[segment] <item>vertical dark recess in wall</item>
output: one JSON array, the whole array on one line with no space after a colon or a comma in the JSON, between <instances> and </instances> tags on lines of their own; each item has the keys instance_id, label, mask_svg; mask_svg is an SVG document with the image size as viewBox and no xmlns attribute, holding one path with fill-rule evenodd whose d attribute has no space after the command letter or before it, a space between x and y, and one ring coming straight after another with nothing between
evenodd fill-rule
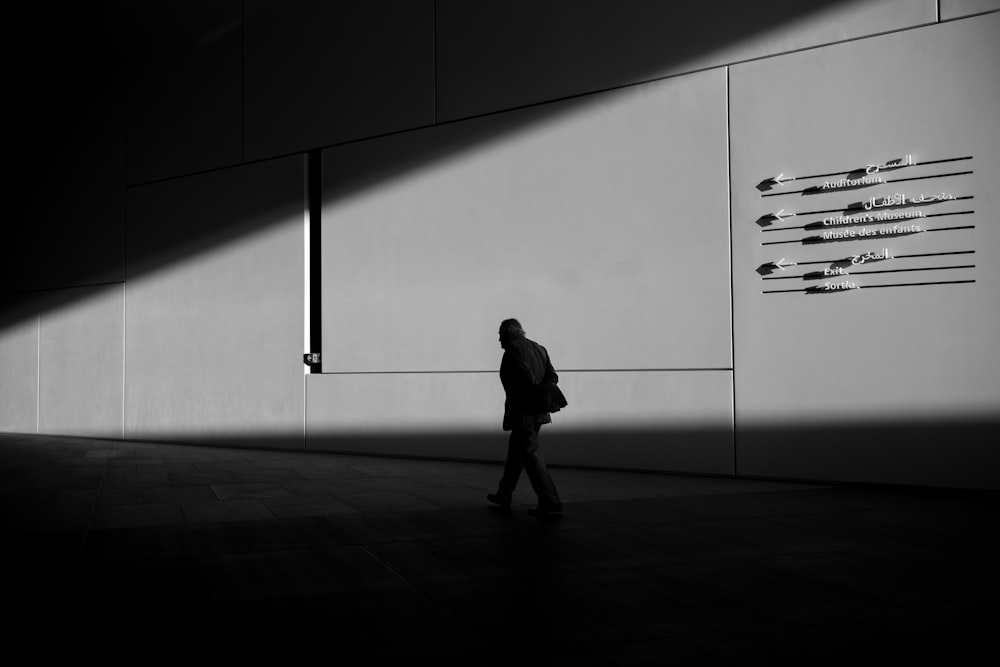
<instances>
[{"instance_id":1,"label":"vertical dark recess in wall","mask_svg":"<svg viewBox=\"0 0 1000 667\"><path fill-rule=\"evenodd\" d=\"M432 116L433 124L437 124L437 118L436 114L437 106L437 41L437 0L433 4L433 22L432 29L433 51L433 69L432 74L433 96Z\"/></svg>"},{"instance_id":2,"label":"vertical dark recess in wall","mask_svg":"<svg viewBox=\"0 0 1000 667\"><path fill-rule=\"evenodd\" d=\"M246 56L245 47L245 1L241 1L240 6L240 104L241 124L240 128L241 138L241 162L246 162L246 115L245 108L246 104L245 91L245 60Z\"/></svg>"},{"instance_id":3,"label":"vertical dark recess in wall","mask_svg":"<svg viewBox=\"0 0 1000 667\"><path fill-rule=\"evenodd\" d=\"M310 366L310 373L323 373L321 332L322 328L322 291L321 286L322 262L321 243L322 219L322 166L321 151L315 150L308 153L307 162L309 221L309 274L310 304L309 328L310 348L309 352L321 355L319 362Z\"/></svg>"}]
</instances>

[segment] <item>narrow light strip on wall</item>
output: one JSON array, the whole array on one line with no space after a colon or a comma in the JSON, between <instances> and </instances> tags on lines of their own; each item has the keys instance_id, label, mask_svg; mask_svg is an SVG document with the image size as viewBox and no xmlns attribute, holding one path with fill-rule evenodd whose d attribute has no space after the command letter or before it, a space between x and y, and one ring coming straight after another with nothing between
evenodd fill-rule
<instances>
[{"instance_id":1,"label":"narrow light strip on wall","mask_svg":"<svg viewBox=\"0 0 1000 667\"><path fill-rule=\"evenodd\" d=\"M39 313L36 319L36 434L40 433L40 396L41 392L40 373L41 360L40 347L40 329L41 313Z\"/></svg>"},{"instance_id":2,"label":"narrow light strip on wall","mask_svg":"<svg viewBox=\"0 0 1000 667\"><path fill-rule=\"evenodd\" d=\"M303 198L303 233L304 291L303 354L311 353L311 334L311 286L310 273L311 269L310 220L310 160L308 154L303 155L304 167ZM309 366L302 364L304 374L309 374Z\"/></svg>"},{"instance_id":3,"label":"narrow light strip on wall","mask_svg":"<svg viewBox=\"0 0 1000 667\"><path fill-rule=\"evenodd\" d=\"M731 401L730 405L731 411L730 417L732 426L732 473L735 477L738 473L737 440L735 414L736 410L735 389L735 298L733 247L733 218L731 132L731 107L730 78L731 68L726 65L726 159L727 165L726 174L727 182L729 237L730 303L730 332L731 354L730 361L732 374L730 379Z\"/></svg>"}]
</instances>

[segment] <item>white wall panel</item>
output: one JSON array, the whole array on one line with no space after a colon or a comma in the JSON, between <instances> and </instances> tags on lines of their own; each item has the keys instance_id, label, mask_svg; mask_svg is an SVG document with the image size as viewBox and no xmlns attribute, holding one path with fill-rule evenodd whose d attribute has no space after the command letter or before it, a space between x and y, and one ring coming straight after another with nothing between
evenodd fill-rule
<instances>
[{"instance_id":1,"label":"white wall panel","mask_svg":"<svg viewBox=\"0 0 1000 667\"><path fill-rule=\"evenodd\" d=\"M440 0L437 4L438 119L454 119L663 77L928 23L936 20L936 0L778 0L762 5L741 0L716 0L686 3L621 0L611 3L600 0L494 1Z\"/></svg>"},{"instance_id":2,"label":"white wall panel","mask_svg":"<svg viewBox=\"0 0 1000 667\"><path fill-rule=\"evenodd\" d=\"M566 437L555 439L545 453L554 462L570 465L691 472L710 474L733 474L732 371L682 371L660 372L648 371L609 373L560 373L560 385L573 404L556 414L557 428L551 430L565 429Z\"/></svg>"},{"instance_id":3,"label":"white wall panel","mask_svg":"<svg viewBox=\"0 0 1000 667\"><path fill-rule=\"evenodd\" d=\"M529 334L559 350L555 362L565 369L727 368L731 357L729 302L725 71L717 70L611 93L329 149L324 153L323 264L322 269L324 370L331 371L428 371L485 370L495 366L497 326L503 318L519 317Z\"/></svg>"},{"instance_id":4,"label":"white wall panel","mask_svg":"<svg viewBox=\"0 0 1000 667\"><path fill-rule=\"evenodd\" d=\"M984 12L991 11L1000 10L1000 0L940 0L940 19L947 20Z\"/></svg>"},{"instance_id":5,"label":"white wall panel","mask_svg":"<svg viewBox=\"0 0 1000 667\"><path fill-rule=\"evenodd\" d=\"M434 3L430 0L370 0L334 3L250 1L245 3L244 90L247 160L312 149L348 140L434 123Z\"/></svg>"},{"instance_id":6,"label":"white wall panel","mask_svg":"<svg viewBox=\"0 0 1000 667\"><path fill-rule=\"evenodd\" d=\"M8 312L8 300L0 295L0 311L4 316L0 321L0 431L30 433L35 433L37 429L38 351L38 318L26 312L19 312L15 318L13 312Z\"/></svg>"},{"instance_id":7,"label":"white wall panel","mask_svg":"<svg viewBox=\"0 0 1000 667\"><path fill-rule=\"evenodd\" d=\"M542 429L543 451L547 461L556 464L664 470L725 474L732 474L732 380L730 371L641 372L560 372L560 383L571 405L553 416L553 422ZM496 371L472 373L393 373L308 375L308 448L312 449L487 460L503 460L507 435L501 430L504 396Z\"/></svg>"},{"instance_id":8,"label":"white wall panel","mask_svg":"<svg viewBox=\"0 0 1000 667\"><path fill-rule=\"evenodd\" d=\"M298 156L132 189L129 194L128 278L126 300L126 437L274 445L302 446L303 424L303 225L304 161Z\"/></svg>"},{"instance_id":9,"label":"white wall panel","mask_svg":"<svg viewBox=\"0 0 1000 667\"><path fill-rule=\"evenodd\" d=\"M127 61L128 65L128 183L133 184L235 164L243 160L242 93L242 3L238 0L207 2L187 0L133 2L128 5Z\"/></svg>"},{"instance_id":10,"label":"white wall panel","mask_svg":"<svg viewBox=\"0 0 1000 667\"><path fill-rule=\"evenodd\" d=\"M41 314L39 332L39 433L115 438L122 437L122 405L124 284L106 286L77 288L65 304L45 311Z\"/></svg>"},{"instance_id":11,"label":"white wall panel","mask_svg":"<svg viewBox=\"0 0 1000 667\"><path fill-rule=\"evenodd\" d=\"M922 484L975 485L1000 478L1000 459L987 426L1000 416L1000 360L994 348L1000 333L1000 312L995 307L1000 281L997 176L1000 171L1000 83L998 79L1000 15L992 14L733 67L731 80L734 312L738 460L740 473ZM933 214L913 221L928 230L946 227L975 227L894 237L866 237L806 246L801 239L824 231L795 228L840 215L849 203L897 195L908 196L910 204L887 211ZM801 190L845 177L845 171L876 165L911 154L916 165L874 174L888 182L847 190L805 195ZM893 259L861 266L845 265L849 275L802 280L808 270L829 270L836 258L887 249ZM780 286L795 289L850 280L862 288L834 294L762 293ZM800 265L772 272L765 281L756 269L780 259ZM799 178L760 193L755 185L782 174ZM880 284L975 280L971 283L875 288ZM911 200L943 194L959 198L916 207ZM799 215L760 226L762 215ZM838 229L889 229L885 223ZM893 273L864 274L879 268Z\"/></svg>"}]
</instances>

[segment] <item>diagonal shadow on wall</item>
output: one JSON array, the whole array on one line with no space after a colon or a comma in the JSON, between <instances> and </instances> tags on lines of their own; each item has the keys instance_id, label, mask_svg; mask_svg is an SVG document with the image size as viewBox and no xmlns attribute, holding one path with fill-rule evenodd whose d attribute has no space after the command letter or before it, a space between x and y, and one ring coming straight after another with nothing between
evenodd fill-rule
<instances>
[{"instance_id":1,"label":"diagonal shadow on wall","mask_svg":"<svg viewBox=\"0 0 1000 667\"><path fill-rule=\"evenodd\" d=\"M0 270L0 328L74 300L80 292L63 288L120 282L135 275L165 267L178 258L205 252L258 230L275 220L268 210L257 209L247 218L218 218L210 229L179 228L177 235L126 257L125 236L144 233L140 226L126 220L125 111L126 4L110 0L94 8L78 8L54 13L23 5L11 18L22 30L3 47L22 64L12 79L16 131L11 152L19 167L12 181L11 224L6 226L4 262ZM530 112L495 116L490 122L464 124L460 130L444 133L430 141L413 141L392 155L358 165L351 177L326 195L339 198L372 187L458 153L504 137L530 124L551 121L592 99L588 93L725 63L732 47L848 1L844 0L778 1L765 8L741 2L687 3L616 3L613 16L602 2L555 4L543 11L534 5L477 8L439 3L437 36L440 58L446 46L457 56L472 49L483 68L474 89L456 78L458 69L441 60L437 61L437 101L472 116L528 104ZM475 25L458 31L459 22L481 20L485 17L499 24L485 31ZM267 16L252 16L255 21L283 21L285 14L269 6ZM505 39L508 32L530 20L533 30L521 30L517 42ZM186 68L198 59L197 51L177 55ZM530 64L535 75L509 81ZM205 35L219 34L219 26L205 25ZM191 48L218 48L211 39ZM278 208L301 201L297 192ZM556 98L571 98L557 104L538 104ZM147 182L131 189L158 186Z\"/></svg>"}]
</instances>

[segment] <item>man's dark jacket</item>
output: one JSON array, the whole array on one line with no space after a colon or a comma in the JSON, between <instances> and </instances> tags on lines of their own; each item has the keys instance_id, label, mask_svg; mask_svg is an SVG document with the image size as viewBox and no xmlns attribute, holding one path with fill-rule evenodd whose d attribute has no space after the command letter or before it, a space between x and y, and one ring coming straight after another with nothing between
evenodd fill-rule
<instances>
[{"instance_id":1,"label":"man's dark jacket","mask_svg":"<svg viewBox=\"0 0 1000 667\"><path fill-rule=\"evenodd\" d=\"M544 347L522 336L515 336L506 342L505 349L500 368L500 377L506 396L503 430L534 428L539 425L551 422L550 412L555 412L568 405L557 385L558 377Z\"/></svg>"}]
</instances>

